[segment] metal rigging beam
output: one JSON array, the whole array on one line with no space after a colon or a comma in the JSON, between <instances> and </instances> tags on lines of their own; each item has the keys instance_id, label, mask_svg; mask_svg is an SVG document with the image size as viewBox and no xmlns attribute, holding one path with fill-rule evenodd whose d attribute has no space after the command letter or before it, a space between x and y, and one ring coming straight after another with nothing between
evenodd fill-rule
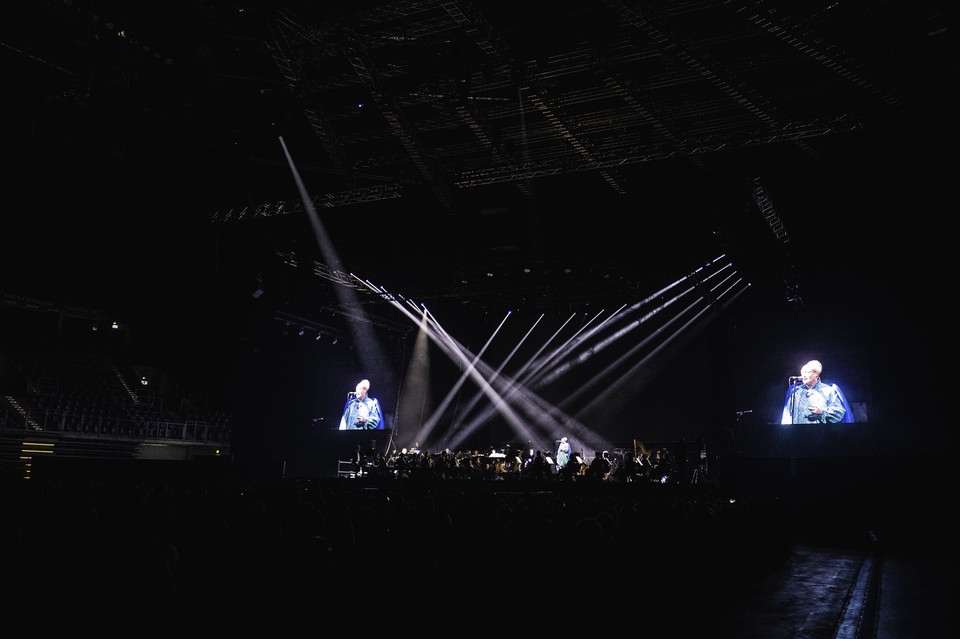
<instances>
[{"instance_id":1,"label":"metal rigging beam","mask_svg":"<svg viewBox=\"0 0 960 639\"><path fill-rule=\"evenodd\" d=\"M385 184L325 194L313 198L313 203L316 208L334 208L359 203L364 203L397 198L401 197L398 184ZM230 222L263 217L271 217L304 212L305 208L301 200L266 203L214 212L210 217L212 223Z\"/></svg>"},{"instance_id":2,"label":"metal rigging beam","mask_svg":"<svg viewBox=\"0 0 960 639\"><path fill-rule=\"evenodd\" d=\"M376 67L364 49L363 43L358 38L354 38L355 46L354 50L348 57L348 61L353 69L373 98L393 134L400 142L421 176L431 188L442 205L447 209L453 208L453 199L440 173L431 161L418 139L413 128L396 102L382 91L377 80Z\"/></svg>"},{"instance_id":3,"label":"metal rigging beam","mask_svg":"<svg viewBox=\"0 0 960 639\"><path fill-rule=\"evenodd\" d=\"M752 190L753 199L778 242L786 271L784 278L784 284L786 288L787 300L795 309L802 310L804 305L799 289L799 282L796 276L798 269L792 258L792 254L790 238L782 221L776 211L771 198L759 178L754 179Z\"/></svg>"},{"instance_id":4,"label":"metal rigging beam","mask_svg":"<svg viewBox=\"0 0 960 639\"><path fill-rule=\"evenodd\" d=\"M818 136L850 132L862 128L859 122L848 122L844 116L833 123L814 122L804 125L790 125L782 130L760 136L752 135L735 139L727 139L714 136L710 138L683 140L677 144L659 145L649 149L636 149L632 152L619 157L592 162L586 161L576 165L568 165L556 160L525 164L519 167L499 166L460 172L454 177L453 184L459 188L467 188L574 172L594 170L679 157L687 157L736 148L796 140Z\"/></svg>"},{"instance_id":5,"label":"metal rigging beam","mask_svg":"<svg viewBox=\"0 0 960 639\"><path fill-rule=\"evenodd\" d=\"M531 92L527 97L537 108L563 139L567 141L586 163L593 164L600 175L617 193L623 195L626 191L617 180L612 171L614 165L604 166L597 162L591 151L587 149L584 143L574 134L555 110L548 105L537 93Z\"/></svg>"},{"instance_id":6,"label":"metal rigging beam","mask_svg":"<svg viewBox=\"0 0 960 639\"><path fill-rule=\"evenodd\" d=\"M289 16L283 15L276 25L269 28L273 39L264 41L290 91L297 97L304 97L302 86L304 78L300 64L287 37L288 34L295 34L312 41L309 34ZM309 106L304 109L304 116L335 168L344 174L351 174L351 168L333 131L326 123L322 113L317 106Z\"/></svg>"},{"instance_id":7,"label":"metal rigging beam","mask_svg":"<svg viewBox=\"0 0 960 639\"><path fill-rule=\"evenodd\" d=\"M711 84L730 100L757 119L771 130L776 131L783 127L770 112L770 108L761 106L762 99L755 92L747 89L744 82L727 71L696 43L675 33L669 34L655 24L645 15L653 10L648 5L641 9L632 7L623 0L603 0L606 5L626 23L637 29L653 42L664 55L669 55L678 60L697 75ZM799 139L793 142L809 154L815 153Z\"/></svg>"}]
</instances>

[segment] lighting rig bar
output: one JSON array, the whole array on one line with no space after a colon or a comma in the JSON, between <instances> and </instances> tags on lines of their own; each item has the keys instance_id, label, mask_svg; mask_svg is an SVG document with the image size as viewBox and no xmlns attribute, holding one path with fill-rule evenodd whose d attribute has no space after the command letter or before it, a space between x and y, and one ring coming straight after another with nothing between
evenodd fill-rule
<instances>
[{"instance_id":1,"label":"lighting rig bar","mask_svg":"<svg viewBox=\"0 0 960 639\"><path fill-rule=\"evenodd\" d=\"M620 166L687 156L699 156L707 153L771 143L795 141L807 138L855 131L862 128L862 122L848 122L845 115L832 122L813 122L802 125L791 124L776 132L739 139L722 138L715 136L699 139L687 139L678 144L660 145L649 150L638 150L625 156L573 164L559 160L551 160L519 166L492 167L461 172L455 176L452 183L460 189L569 173L601 170Z\"/></svg>"},{"instance_id":2,"label":"lighting rig bar","mask_svg":"<svg viewBox=\"0 0 960 639\"><path fill-rule=\"evenodd\" d=\"M360 203L365 203L398 198L402 197L399 185L391 183L331 193L315 197L312 201L315 208L333 208ZM211 222L216 223L229 222L261 217L272 217L304 212L305 208L302 201L279 201L270 203L264 203L245 207L214 212L211 216Z\"/></svg>"},{"instance_id":3,"label":"lighting rig bar","mask_svg":"<svg viewBox=\"0 0 960 639\"><path fill-rule=\"evenodd\" d=\"M306 318L281 311L275 311L273 319L287 326L294 327L298 327L303 331L309 331L314 339L317 340L324 336L331 338L338 339L344 338L347 336L338 329Z\"/></svg>"},{"instance_id":4,"label":"lighting rig bar","mask_svg":"<svg viewBox=\"0 0 960 639\"><path fill-rule=\"evenodd\" d=\"M773 204L773 202L766 189L759 178L754 178L752 193L754 201L778 242L782 256L786 264L788 276L783 279L787 292L787 299L790 304L799 310L804 306L799 290L799 283L793 274L798 270L792 259L791 242L785 227Z\"/></svg>"},{"instance_id":5,"label":"lighting rig bar","mask_svg":"<svg viewBox=\"0 0 960 639\"><path fill-rule=\"evenodd\" d=\"M312 261L311 263L312 273L316 276L336 284L364 292L368 292L367 286L357 286L355 277L345 272L331 268L322 262ZM281 261L288 266L295 268L299 268L300 262L298 256L293 251L287 252L278 251Z\"/></svg>"}]
</instances>

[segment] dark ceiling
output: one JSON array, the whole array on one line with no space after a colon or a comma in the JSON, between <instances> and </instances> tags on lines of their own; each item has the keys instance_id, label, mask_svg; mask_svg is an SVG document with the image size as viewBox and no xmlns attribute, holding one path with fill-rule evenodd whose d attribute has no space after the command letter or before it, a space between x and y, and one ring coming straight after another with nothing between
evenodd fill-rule
<instances>
[{"instance_id":1,"label":"dark ceiling","mask_svg":"<svg viewBox=\"0 0 960 639\"><path fill-rule=\"evenodd\" d=\"M890 227L906 206L929 210L929 198L951 178L935 152L953 137L945 103L957 76L952 26L936 2L530 0L522 3L450 1L345 2L34 0L6 3L0 55L5 70L2 131L12 167L6 174L4 293L92 299L102 303L188 299L210 286L245 299L268 274L294 260L302 266L323 261L282 148L285 144L346 269L424 301L444 298L484 305L582 304L635 289L646 292L723 253L785 306L817 305L825 278L898 276L886 253L939 237L933 228Z\"/></svg>"}]
</instances>

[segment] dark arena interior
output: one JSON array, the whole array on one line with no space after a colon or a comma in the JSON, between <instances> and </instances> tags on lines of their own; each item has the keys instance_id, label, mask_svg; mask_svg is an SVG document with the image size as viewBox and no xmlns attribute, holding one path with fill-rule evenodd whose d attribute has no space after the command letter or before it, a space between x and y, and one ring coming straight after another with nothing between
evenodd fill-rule
<instances>
[{"instance_id":1,"label":"dark arena interior","mask_svg":"<svg viewBox=\"0 0 960 639\"><path fill-rule=\"evenodd\" d=\"M219 628L242 628L256 616L359 632L479 630L580 633L632 631L654 637L938 638L950 635L957 580L954 528L956 437L944 404L954 328L947 312L951 155L955 141L956 30L944 3L929 1L658 0L447 1L15 0L5 3L0 43L3 150L0 294L0 530L9 605L37 605L80 626L138 611L161 623L203 609Z\"/></svg>"}]
</instances>

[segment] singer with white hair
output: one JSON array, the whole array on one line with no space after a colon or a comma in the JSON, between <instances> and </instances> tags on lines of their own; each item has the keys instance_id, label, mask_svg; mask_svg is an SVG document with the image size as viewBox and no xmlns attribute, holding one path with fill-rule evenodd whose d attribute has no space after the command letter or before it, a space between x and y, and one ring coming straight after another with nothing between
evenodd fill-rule
<instances>
[{"instance_id":1,"label":"singer with white hair","mask_svg":"<svg viewBox=\"0 0 960 639\"><path fill-rule=\"evenodd\" d=\"M343 411L338 430L371 430L384 428L383 415L378 400L369 396L370 382L365 379L357 384L355 392L348 393L348 397Z\"/></svg>"},{"instance_id":2,"label":"singer with white hair","mask_svg":"<svg viewBox=\"0 0 960 639\"><path fill-rule=\"evenodd\" d=\"M557 470L559 471L563 470L570 460L571 450L567 437L562 437L559 443L556 455L556 462Z\"/></svg>"},{"instance_id":3,"label":"singer with white hair","mask_svg":"<svg viewBox=\"0 0 960 639\"><path fill-rule=\"evenodd\" d=\"M820 379L823 368L819 360L811 360L801 367L800 376L790 378L792 383L789 387L782 415L781 424L806 423L804 424L853 422L852 414L840 389L836 384L827 384Z\"/></svg>"}]
</instances>

